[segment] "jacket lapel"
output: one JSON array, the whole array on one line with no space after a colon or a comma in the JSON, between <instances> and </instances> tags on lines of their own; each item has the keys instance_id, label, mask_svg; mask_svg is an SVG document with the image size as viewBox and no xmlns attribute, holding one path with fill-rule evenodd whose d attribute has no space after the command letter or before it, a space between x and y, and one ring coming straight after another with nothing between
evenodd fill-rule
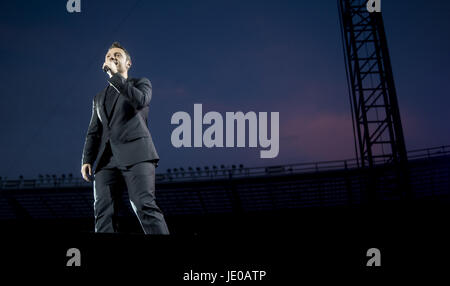
<instances>
[{"instance_id":1,"label":"jacket lapel","mask_svg":"<svg viewBox=\"0 0 450 286\"><path fill-rule=\"evenodd\" d=\"M108 123L108 119L106 115L105 108L105 104L106 91L106 87L100 94L98 99L97 106L97 114L99 118L102 123Z\"/></svg>"},{"instance_id":2,"label":"jacket lapel","mask_svg":"<svg viewBox=\"0 0 450 286\"><path fill-rule=\"evenodd\" d=\"M110 118L108 118L108 125L110 124L113 114L114 116L114 112L116 104L116 103L119 97L119 92L113 88L112 88L114 92L113 102L113 106L111 112Z\"/></svg>"},{"instance_id":3,"label":"jacket lapel","mask_svg":"<svg viewBox=\"0 0 450 286\"><path fill-rule=\"evenodd\" d=\"M111 88L114 92L113 105L111 112L111 117L108 117L106 111L105 101L107 92L109 86L108 86L101 92L97 103L97 110L98 118L99 116L101 122L107 124L109 127L112 118L114 114L115 107L118 100L120 94L116 89L111 87ZM131 80L130 78L126 80Z\"/></svg>"}]
</instances>

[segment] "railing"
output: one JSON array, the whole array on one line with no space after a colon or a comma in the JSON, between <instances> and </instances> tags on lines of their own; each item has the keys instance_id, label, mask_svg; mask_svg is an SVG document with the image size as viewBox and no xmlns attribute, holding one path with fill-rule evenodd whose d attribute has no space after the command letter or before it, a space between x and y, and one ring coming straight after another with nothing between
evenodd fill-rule
<instances>
[{"instance_id":1,"label":"railing","mask_svg":"<svg viewBox=\"0 0 450 286\"><path fill-rule=\"evenodd\" d=\"M450 154L450 145L446 145L446 146L437 147L424 149L420 149L408 151L408 159L410 160L417 159L428 158L446 155Z\"/></svg>"},{"instance_id":2,"label":"railing","mask_svg":"<svg viewBox=\"0 0 450 286\"><path fill-rule=\"evenodd\" d=\"M216 166L200 168L201 167L193 168L191 167L186 170L180 168L168 169L166 173L156 173L156 183L165 183L198 180L207 180L251 177L295 174L349 169L358 168L357 159L348 159L346 160L325 161L304 163L280 165L275 165L263 167L256 167L248 168L241 165L237 166L235 165L227 166L221 165L220 168ZM3 179L0 178L0 189L23 189L63 187L87 187L92 184L84 181L82 178L74 178L71 175L58 177L56 175L50 176L45 176L40 175L38 179L25 179L21 177L15 180ZM408 160L427 159L439 156L450 155L450 145L408 151ZM384 163L380 161L379 164Z\"/></svg>"}]
</instances>

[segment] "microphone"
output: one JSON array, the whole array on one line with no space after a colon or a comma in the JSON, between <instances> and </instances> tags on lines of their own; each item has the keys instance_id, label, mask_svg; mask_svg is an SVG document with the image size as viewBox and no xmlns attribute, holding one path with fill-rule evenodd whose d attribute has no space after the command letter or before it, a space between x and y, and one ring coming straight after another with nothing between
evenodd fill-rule
<instances>
[{"instance_id":1,"label":"microphone","mask_svg":"<svg viewBox=\"0 0 450 286\"><path fill-rule=\"evenodd\" d=\"M109 71L112 73L110 68L109 67L105 65L103 69L105 73L106 72L107 73Z\"/></svg>"}]
</instances>

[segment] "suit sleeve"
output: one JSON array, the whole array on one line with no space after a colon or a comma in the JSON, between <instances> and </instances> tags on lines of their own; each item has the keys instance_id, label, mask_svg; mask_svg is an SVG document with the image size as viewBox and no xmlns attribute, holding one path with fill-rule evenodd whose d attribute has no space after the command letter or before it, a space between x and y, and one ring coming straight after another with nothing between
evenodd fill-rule
<instances>
[{"instance_id":1,"label":"suit sleeve","mask_svg":"<svg viewBox=\"0 0 450 286\"><path fill-rule=\"evenodd\" d=\"M100 144L102 133L102 125L97 115L95 97L93 101L92 113L90 122L86 136L83 152L82 159L82 164L89 164L93 165L97 155Z\"/></svg>"},{"instance_id":2,"label":"suit sleeve","mask_svg":"<svg viewBox=\"0 0 450 286\"><path fill-rule=\"evenodd\" d=\"M152 86L150 81L146 78L142 78L137 81L133 84L132 82L128 81L122 76L117 73L107 80L113 85L113 87L117 90L123 95L128 98L130 102L135 108L140 109L149 105L152 95Z\"/></svg>"}]
</instances>

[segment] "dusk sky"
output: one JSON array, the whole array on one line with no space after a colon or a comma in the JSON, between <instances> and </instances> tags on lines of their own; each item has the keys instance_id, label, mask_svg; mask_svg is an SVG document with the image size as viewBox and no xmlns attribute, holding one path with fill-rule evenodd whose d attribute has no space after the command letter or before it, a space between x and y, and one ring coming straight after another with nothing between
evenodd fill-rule
<instances>
[{"instance_id":1,"label":"dusk sky","mask_svg":"<svg viewBox=\"0 0 450 286\"><path fill-rule=\"evenodd\" d=\"M86 133L91 115L92 100L107 84L107 75L100 69L111 42L118 41L130 52L133 62L129 77L148 77L154 86L149 115L149 128L161 160L157 172L176 167L243 164L247 167L355 158L351 118L336 0L310 1L250 1L246 0L172 1L81 1L81 13L67 13L65 0L53 1L3 1L0 11L1 61L0 77L1 163L0 176L13 179L23 174L25 178L36 178L38 174L73 174L80 177L81 157ZM450 145L450 68L450 1L383 0L382 9L407 146L407 150ZM216 111L225 116L225 112L280 112L280 153L275 159L259 159L260 148L174 148L171 143L171 132L176 126L170 124L171 116L178 111L186 111L193 116L194 103L203 103L203 112Z\"/></svg>"}]
</instances>

